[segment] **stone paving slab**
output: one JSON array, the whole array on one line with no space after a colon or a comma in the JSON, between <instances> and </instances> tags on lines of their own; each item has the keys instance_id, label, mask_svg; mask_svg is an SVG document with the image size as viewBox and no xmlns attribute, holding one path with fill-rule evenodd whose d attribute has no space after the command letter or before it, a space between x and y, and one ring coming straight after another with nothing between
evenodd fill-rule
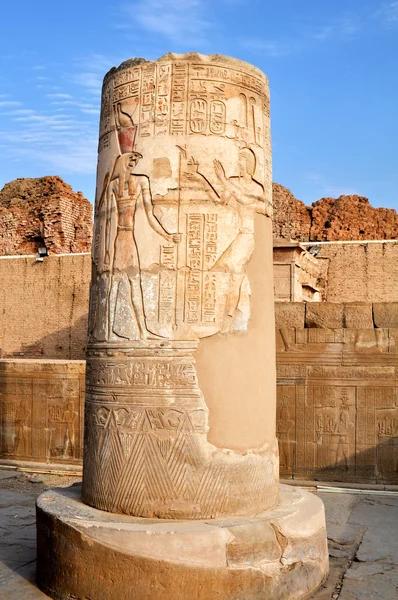
<instances>
[{"instance_id":1,"label":"stone paving slab","mask_svg":"<svg viewBox=\"0 0 398 600\"><path fill-rule=\"evenodd\" d=\"M325 493L319 493L325 505L327 520L330 562L331 571L327 585L314 596L314 600L398 600L398 496L392 496Z\"/></svg>"},{"instance_id":2,"label":"stone paving slab","mask_svg":"<svg viewBox=\"0 0 398 600\"><path fill-rule=\"evenodd\" d=\"M16 471L6 470L0 470L0 481L6 479L12 479L10 478L20 477L20 473Z\"/></svg>"},{"instance_id":3,"label":"stone paving slab","mask_svg":"<svg viewBox=\"0 0 398 600\"><path fill-rule=\"evenodd\" d=\"M328 532L330 560L330 573L327 582L314 596L312 600L398 600L398 496L378 496L343 493L319 493L325 504ZM78 479L45 475L43 483L30 483L29 475L17 474L13 477L0 478L0 600L50 600L35 586L36 556L35 499L42 492L50 487L70 485Z\"/></svg>"}]
</instances>

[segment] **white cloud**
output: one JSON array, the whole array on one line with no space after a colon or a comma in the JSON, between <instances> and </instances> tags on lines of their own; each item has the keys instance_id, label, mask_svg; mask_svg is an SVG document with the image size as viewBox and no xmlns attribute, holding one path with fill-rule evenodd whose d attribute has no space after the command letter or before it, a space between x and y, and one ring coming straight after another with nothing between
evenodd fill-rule
<instances>
[{"instance_id":1,"label":"white cloud","mask_svg":"<svg viewBox=\"0 0 398 600\"><path fill-rule=\"evenodd\" d=\"M63 99L72 99L73 97L73 96L67 93L48 93L46 96L50 98Z\"/></svg>"},{"instance_id":2,"label":"white cloud","mask_svg":"<svg viewBox=\"0 0 398 600\"><path fill-rule=\"evenodd\" d=\"M316 44L331 41L333 42L346 39L353 39L361 30L363 26L361 19L355 15L343 15L334 19L327 23L309 26L303 28L289 38L273 39L258 37L240 39L239 44L247 50L272 58L278 58L287 56L311 48Z\"/></svg>"},{"instance_id":3,"label":"white cloud","mask_svg":"<svg viewBox=\"0 0 398 600\"><path fill-rule=\"evenodd\" d=\"M316 29L311 37L315 40L321 42L333 39L337 39L352 38L356 36L362 28L362 24L358 17L350 16L344 16L335 19L331 22Z\"/></svg>"},{"instance_id":4,"label":"white cloud","mask_svg":"<svg viewBox=\"0 0 398 600\"><path fill-rule=\"evenodd\" d=\"M13 107L22 106L22 103L18 101L7 100L3 100L1 101L0 102L0 108L3 107Z\"/></svg>"},{"instance_id":5,"label":"white cloud","mask_svg":"<svg viewBox=\"0 0 398 600\"><path fill-rule=\"evenodd\" d=\"M398 24L398 1L391 2L384 3L379 10L375 14L376 18L379 18L383 22L388 25L394 25Z\"/></svg>"},{"instance_id":6,"label":"white cloud","mask_svg":"<svg viewBox=\"0 0 398 600\"><path fill-rule=\"evenodd\" d=\"M211 24L204 16L205 13L203 0L137 0L134 2L124 3L121 7L122 18L127 19L152 33L159 34L167 38L173 42L185 42L200 44L204 42L207 31L211 28ZM122 25L127 25L125 20Z\"/></svg>"},{"instance_id":7,"label":"white cloud","mask_svg":"<svg viewBox=\"0 0 398 600\"><path fill-rule=\"evenodd\" d=\"M95 113L89 113L85 116L81 115L82 109L74 107L63 107L61 112L49 109L41 111L24 108L14 108L8 111L10 117L0 135L2 142L6 147L8 159L29 161L47 165L59 172L69 172L94 174L96 166L98 119L88 116ZM85 111L93 110L88 103Z\"/></svg>"},{"instance_id":8,"label":"white cloud","mask_svg":"<svg viewBox=\"0 0 398 600\"><path fill-rule=\"evenodd\" d=\"M77 67L74 73L65 77L68 81L77 85L85 89L87 93L97 96L100 96L104 76L106 72L116 64L119 64L123 60L115 61L113 59L100 54L92 54L87 57L79 59L77 62Z\"/></svg>"},{"instance_id":9,"label":"white cloud","mask_svg":"<svg viewBox=\"0 0 398 600\"><path fill-rule=\"evenodd\" d=\"M263 54L268 57L276 58L286 56L295 52L299 49L298 45L281 42L274 40L270 40L259 38L247 38L240 41L242 47L248 50Z\"/></svg>"}]
</instances>

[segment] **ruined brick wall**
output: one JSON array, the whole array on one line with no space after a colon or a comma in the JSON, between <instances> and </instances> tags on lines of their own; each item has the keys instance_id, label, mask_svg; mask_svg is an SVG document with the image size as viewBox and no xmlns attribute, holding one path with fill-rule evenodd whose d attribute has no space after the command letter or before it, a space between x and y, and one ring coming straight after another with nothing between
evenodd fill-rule
<instances>
[{"instance_id":1,"label":"ruined brick wall","mask_svg":"<svg viewBox=\"0 0 398 600\"><path fill-rule=\"evenodd\" d=\"M292 239L296 241L386 240L391 239L398 239L398 214L394 209L374 208L367 198L355 195L344 195L337 198L323 198L315 202L309 207L295 197L289 190L274 182L273 187L274 211L274 237Z\"/></svg>"},{"instance_id":2,"label":"ruined brick wall","mask_svg":"<svg viewBox=\"0 0 398 600\"><path fill-rule=\"evenodd\" d=\"M0 257L0 280L4 283L0 288L0 345L4 357L21 356L60 359L85 359L89 287L91 275L91 258L89 254L45 257L44 262L37 262L35 257Z\"/></svg>"},{"instance_id":3,"label":"ruined brick wall","mask_svg":"<svg viewBox=\"0 0 398 600\"><path fill-rule=\"evenodd\" d=\"M281 477L334 481L350 481L398 484L398 417L397 388L398 362L398 303L310 303L276 304L277 370L277 435L279 440Z\"/></svg>"},{"instance_id":4,"label":"ruined brick wall","mask_svg":"<svg viewBox=\"0 0 398 600\"><path fill-rule=\"evenodd\" d=\"M70 186L57 176L48 176L40 178L23 178L7 183L0 192L0 255L32 254L37 252L38 247L45 246L51 254L87 252L91 251L92 231L92 207L89 201L79 192L75 193Z\"/></svg>"},{"instance_id":5,"label":"ruined brick wall","mask_svg":"<svg viewBox=\"0 0 398 600\"><path fill-rule=\"evenodd\" d=\"M390 242L349 244L343 243L320 244L317 256L318 261L322 262L323 281L319 283L325 291L325 299L330 302L352 302L357 300L373 302L398 302L398 242Z\"/></svg>"},{"instance_id":6,"label":"ruined brick wall","mask_svg":"<svg viewBox=\"0 0 398 600\"><path fill-rule=\"evenodd\" d=\"M285 187L277 183L273 183L273 205L274 209L273 222L273 234L274 238L280 238L291 239L297 241L310 241L311 216L311 211L304 203L296 199L292 193Z\"/></svg>"}]
</instances>

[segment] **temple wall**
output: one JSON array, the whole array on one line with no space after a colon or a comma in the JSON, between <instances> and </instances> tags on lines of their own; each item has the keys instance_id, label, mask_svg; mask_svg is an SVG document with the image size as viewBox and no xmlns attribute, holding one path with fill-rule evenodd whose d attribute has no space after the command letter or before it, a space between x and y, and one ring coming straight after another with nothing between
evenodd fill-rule
<instances>
[{"instance_id":1,"label":"temple wall","mask_svg":"<svg viewBox=\"0 0 398 600\"><path fill-rule=\"evenodd\" d=\"M80 465L82 460L83 418L85 383L85 361L7 359L0 361L0 460L2 464L32 462L44 464L55 464L63 467L71 465Z\"/></svg>"},{"instance_id":2,"label":"temple wall","mask_svg":"<svg viewBox=\"0 0 398 600\"><path fill-rule=\"evenodd\" d=\"M316 246L320 249L316 257L319 262L327 264L323 268L325 280L325 299L330 302L353 302L358 300L372 302L398 302L398 241L383 241L365 242L335 242L320 244L315 242L302 245L307 248Z\"/></svg>"},{"instance_id":3,"label":"temple wall","mask_svg":"<svg viewBox=\"0 0 398 600\"><path fill-rule=\"evenodd\" d=\"M37 256L19 256L0 257L0 279L3 283L0 292L0 345L3 357L30 357L56 359L84 359L87 334L87 320L89 285L91 274L91 262L89 254L50 255L41 262L37 260Z\"/></svg>"},{"instance_id":4,"label":"temple wall","mask_svg":"<svg viewBox=\"0 0 398 600\"><path fill-rule=\"evenodd\" d=\"M309 479L333 481L355 481L398 484L398 410L397 399L398 335L397 304L391 303L334 304L325 303L304 306L296 304L285 305L277 314L277 434L279 440L281 476L297 479Z\"/></svg>"},{"instance_id":5,"label":"temple wall","mask_svg":"<svg viewBox=\"0 0 398 600\"><path fill-rule=\"evenodd\" d=\"M398 359L396 344L398 329L398 302L363 302L363 288L358 288L356 302L280 303L276 304L278 391L277 424L281 457L281 474L285 477L356 481L386 481L397 484L398 452L398 416L396 382ZM21 442L16 441L17 428L11 417L14 411L33 410L25 404L35 397L35 410L29 419L41 415L40 426L29 427L29 436L41 435L41 426L49 432L54 424L49 415L52 399L62 405L67 403L67 390L59 386L63 371L57 358L76 359L83 358L86 338L90 255L49 256L37 264L34 256L0 258L0 271L4 284L0 297L0 331L3 356L22 353L31 360L1 361L1 460L26 460L58 462L65 464L78 463L81 457L77 449L73 459L67 453L57 459L48 442L28 442L30 450L23 455ZM388 270L387 262L397 250L396 243L357 245L323 245L320 252L332 257L329 267L329 288L339 276L343 281L343 269L332 266L344 253L355 252L379 257L379 268L372 267L379 279L375 277L373 287L381 292L389 286L382 279L395 277L393 265ZM346 253L345 269L364 281L365 267L353 264ZM46 374L35 370L43 363L36 358L47 358ZM79 413L79 425L75 431L75 439L79 438L82 421ZM83 381L84 362L79 365L79 381ZM390 298L394 299L395 282L389 285ZM49 394L48 387L54 378L57 382Z\"/></svg>"}]
</instances>

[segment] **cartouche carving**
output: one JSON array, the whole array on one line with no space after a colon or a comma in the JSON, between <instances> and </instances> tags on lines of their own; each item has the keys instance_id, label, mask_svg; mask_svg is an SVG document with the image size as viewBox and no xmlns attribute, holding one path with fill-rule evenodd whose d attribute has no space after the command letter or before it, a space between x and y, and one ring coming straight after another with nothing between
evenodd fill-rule
<instances>
[{"instance_id":1,"label":"cartouche carving","mask_svg":"<svg viewBox=\"0 0 398 600\"><path fill-rule=\"evenodd\" d=\"M208 410L197 380L194 355L200 339L218 334L246 333L249 328L251 291L247 268L254 250L254 224L256 215L266 218L272 215L270 173L269 115L264 111L268 95L266 79L259 72L240 63L217 62L187 56L180 58L168 57L155 63L143 61L110 73L104 82L93 254L93 277L91 289L86 408L86 444L83 493L85 501L106 511L171 518L205 518L222 515L258 512L277 503L276 448L262 447L240 455L215 448L208 443ZM240 480L239 492L229 490L228 481L233 475Z\"/></svg>"}]
</instances>

